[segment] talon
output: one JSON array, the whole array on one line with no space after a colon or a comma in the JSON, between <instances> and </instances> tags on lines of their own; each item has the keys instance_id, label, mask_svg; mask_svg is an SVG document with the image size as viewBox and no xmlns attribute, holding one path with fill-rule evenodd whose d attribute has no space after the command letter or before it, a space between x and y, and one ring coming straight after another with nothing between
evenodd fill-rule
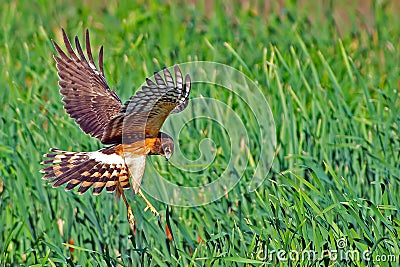
<instances>
[{"instance_id":1,"label":"talon","mask_svg":"<svg viewBox=\"0 0 400 267\"><path fill-rule=\"evenodd\" d=\"M129 225L133 233L135 232L135 222L133 213L131 207L129 206L127 210L127 217Z\"/></svg>"},{"instance_id":2,"label":"talon","mask_svg":"<svg viewBox=\"0 0 400 267\"><path fill-rule=\"evenodd\" d=\"M146 204L146 208L144 210L145 213L149 208L150 210L154 215L159 217L160 215L159 213L154 207L143 194L141 190L139 188L138 195L142 197L142 198L145 202Z\"/></svg>"},{"instance_id":3,"label":"talon","mask_svg":"<svg viewBox=\"0 0 400 267\"><path fill-rule=\"evenodd\" d=\"M135 224L134 216L131 208L125 196L123 189L119 184L118 187L117 191L122 197L125 204L127 208L127 219L131 230L134 234L136 233Z\"/></svg>"}]
</instances>

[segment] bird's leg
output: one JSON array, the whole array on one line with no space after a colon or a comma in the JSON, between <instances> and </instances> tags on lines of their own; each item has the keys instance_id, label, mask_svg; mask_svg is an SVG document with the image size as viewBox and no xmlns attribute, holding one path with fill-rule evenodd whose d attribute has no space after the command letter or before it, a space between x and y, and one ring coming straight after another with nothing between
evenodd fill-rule
<instances>
[{"instance_id":1,"label":"bird's leg","mask_svg":"<svg viewBox=\"0 0 400 267\"><path fill-rule=\"evenodd\" d=\"M147 209L151 209L150 210L154 215L159 217L160 215L159 213L143 194L140 188L139 187L138 194L141 198L142 197L146 204L147 205L145 209L143 210L146 211Z\"/></svg>"},{"instance_id":2,"label":"bird's leg","mask_svg":"<svg viewBox=\"0 0 400 267\"><path fill-rule=\"evenodd\" d=\"M135 225L134 216L131 208L125 196L124 191L122 188L123 187L118 186L119 192L122 196L124 202L127 208L127 217L132 233L135 233Z\"/></svg>"}]
</instances>

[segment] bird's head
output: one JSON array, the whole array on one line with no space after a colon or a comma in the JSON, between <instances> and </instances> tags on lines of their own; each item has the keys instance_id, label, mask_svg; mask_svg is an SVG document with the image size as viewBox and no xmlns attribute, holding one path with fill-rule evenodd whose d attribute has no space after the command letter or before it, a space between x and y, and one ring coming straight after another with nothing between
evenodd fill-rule
<instances>
[{"instance_id":1,"label":"bird's head","mask_svg":"<svg viewBox=\"0 0 400 267\"><path fill-rule=\"evenodd\" d=\"M168 134L164 133L161 132L159 136L161 143L161 155L165 156L166 160L169 160L172 155L174 151L174 142L173 140Z\"/></svg>"}]
</instances>

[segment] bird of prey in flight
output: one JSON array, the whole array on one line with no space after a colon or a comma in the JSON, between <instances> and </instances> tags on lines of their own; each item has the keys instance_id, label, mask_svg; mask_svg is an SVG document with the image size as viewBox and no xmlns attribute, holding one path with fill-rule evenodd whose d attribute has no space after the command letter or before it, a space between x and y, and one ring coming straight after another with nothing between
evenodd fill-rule
<instances>
[{"instance_id":1,"label":"bird of prey in flight","mask_svg":"<svg viewBox=\"0 0 400 267\"><path fill-rule=\"evenodd\" d=\"M58 71L60 91L66 112L70 115L85 133L100 140L106 146L100 150L88 152L72 152L51 148L49 153L44 155L45 159L42 164L48 165L40 171L45 174L43 179L49 179L54 188L64 184L67 191L79 186L78 193L84 193L91 188L94 195L100 194L104 188L109 192L116 192L117 196L122 196L128 211L128 220L133 230L134 224L134 217L124 193L125 189L131 188L135 194L139 194L145 201L147 206L154 214L159 215L156 210L145 197L140 188L146 161L147 155L162 155L168 160L174 152L174 141L169 135L160 131L163 124L169 114L182 111L188 104L191 85L190 75L183 76L179 67L174 65L174 77L166 67L159 73L154 73L154 81L147 78L146 83L136 94L123 104L115 91L110 88L105 78L103 64L103 47L100 48L97 67L94 61L89 40L89 31L86 30L86 57L77 36L75 38L76 54L64 30L62 31L67 54L61 48L54 40L53 44L59 55L54 57Z\"/></svg>"}]
</instances>

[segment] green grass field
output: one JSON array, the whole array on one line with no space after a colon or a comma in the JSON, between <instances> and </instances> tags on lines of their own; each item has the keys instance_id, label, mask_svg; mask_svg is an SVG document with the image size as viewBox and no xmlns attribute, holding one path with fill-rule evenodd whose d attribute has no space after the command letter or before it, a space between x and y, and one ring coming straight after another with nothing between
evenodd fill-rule
<instances>
[{"instance_id":1,"label":"green grass field","mask_svg":"<svg viewBox=\"0 0 400 267\"><path fill-rule=\"evenodd\" d=\"M1 266L74 266L317 266L398 266L400 262L400 82L399 78L400 46L400 20L397 9L389 1L374 1L367 9L369 16L365 16L345 1L330 1L325 5L314 5L307 2L283 1L285 9L272 4L269 12L254 4L193 5L190 1L182 1L178 4L164 4L152 1L135 4L110 0L98 5L91 1L65 3L45 0L32 3L7 0L1 1L0 62L0 107L0 260ZM226 103L241 116L249 138L246 157L250 163L237 185L223 197L207 205L195 207L176 207L148 198L163 215L161 222L147 210L143 200L127 193L137 221L137 232L132 236L127 222L125 205L111 194L103 193L99 196L83 195L47 186L40 173L42 156L51 147L74 151L91 151L103 147L99 142L84 134L64 110L59 92L51 38L61 43L61 28L65 29L70 38L77 34L82 40L86 28L90 28L92 48L95 52L104 44L106 78L124 102L155 71L174 64L202 60L223 63L241 71L257 84L268 101L276 124L276 156L271 170L263 184L254 192L246 191L247 180L254 173L254 163L261 158L255 121L246 115L249 111L228 94L211 86L193 86L191 97L207 96ZM198 143L205 137L214 138L214 148L219 156L198 182L206 183L219 177L228 159L222 156L229 148L230 141L212 121L202 120L185 128L179 139L183 153L195 160L199 155ZM151 159L172 182L193 187L197 183L187 171L172 171L162 159ZM235 131L236 123L226 119L223 124L227 132ZM337 8L348 15L345 21L334 15ZM171 243L164 230L168 223L174 239ZM311 250L317 254L314 259L301 257ZM311 5L313 14L306 12Z\"/></svg>"}]
</instances>

